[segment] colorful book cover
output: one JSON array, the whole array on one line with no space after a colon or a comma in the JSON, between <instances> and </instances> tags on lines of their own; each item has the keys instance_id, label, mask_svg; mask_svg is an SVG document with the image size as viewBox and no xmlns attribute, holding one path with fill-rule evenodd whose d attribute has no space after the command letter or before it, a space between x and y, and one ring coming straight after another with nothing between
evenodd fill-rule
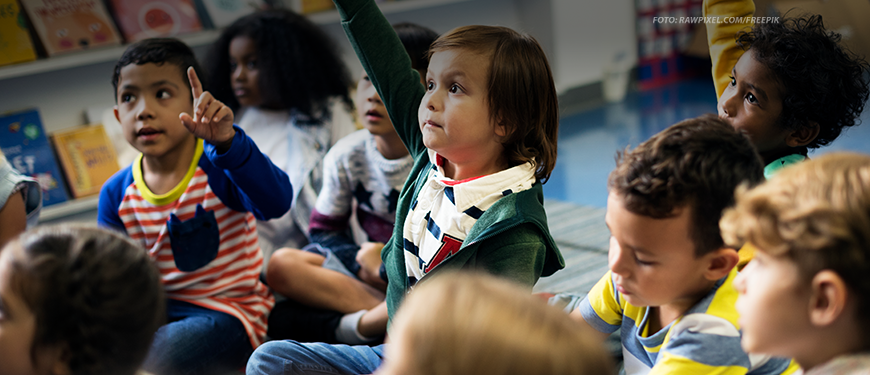
<instances>
[{"instance_id":1,"label":"colorful book cover","mask_svg":"<svg viewBox=\"0 0 870 375\"><path fill-rule=\"evenodd\" d=\"M114 148L102 125L87 125L87 126L54 132L52 136L57 154L68 184L71 195L75 198L98 194L104 182L120 169Z\"/></svg>"},{"instance_id":2,"label":"colorful book cover","mask_svg":"<svg viewBox=\"0 0 870 375\"><path fill-rule=\"evenodd\" d=\"M263 0L195 0L204 26L211 28L223 28L229 25L239 18L264 8L266 4Z\"/></svg>"},{"instance_id":3,"label":"colorful book cover","mask_svg":"<svg viewBox=\"0 0 870 375\"><path fill-rule=\"evenodd\" d=\"M5 65L35 60L36 56L34 46L30 38L24 15L22 14L20 9L16 0L0 0L0 66Z\"/></svg>"},{"instance_id":4,"label":"colorful book cover","mask_svg":"<svg viewBox=\"0 0 870 375\"><path fill-rule=\"evenodd\" d=\"M0 114L0 146L12 166L21 173L33 177L38 180L43 192L43 207L66 201L67 197L64 186L64 181L56 161L37 110L32 109L20 112Z\"/></svg>"},{"instance_id":5,"label":"colorful book cover","mask_svg":"<svg viewBox=\"0 0 870 375\"><path fill-rule=\"evenodd\" d=\"M132 42L154 37L173 37L183 34L202 30L200 19L192 0L174 0L170 1L148 0L111 0L111 5L118 25L127 41Z\"/></svg>"},{"instance_id":6,"label":"colorful book cover","mask_svg":"<svg viewBox=\"0 0 870 375\"><path fill-rule=\"evenodd\" d=\"M119 45L121 41L120 37L103 2L99 0L20 0L46 51L49 56L103 46Z\"/></svg>"}]
</instances>

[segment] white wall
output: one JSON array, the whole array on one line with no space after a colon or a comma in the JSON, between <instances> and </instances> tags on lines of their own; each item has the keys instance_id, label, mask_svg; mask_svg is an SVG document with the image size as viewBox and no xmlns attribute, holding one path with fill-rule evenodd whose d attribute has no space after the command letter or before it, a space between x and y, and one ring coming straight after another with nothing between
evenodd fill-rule
<instances>
[{"instance_id":1,"label":"white wall","mask_svg":"<svg viewBox=\"0 0 870 375\"><path fill-rule=\"evenodd\" d=\"M601 80L603 68L617 51L628 51L632 64L636 59L633 18L634 20L633 0L468 0L429 8L386 14L391 23L405 21L414 22L431 28L440 33L462 25L475 24L501 25L526 32L537 38L548 53L559 91ZM38 108L48 132L85 123L82 111L91 106L111 106L114 102L111 80L113 61L15 78L0 80L0 112L34 107ZM322 26L340 46L345 61L353 77L358 77L361 67L337 21ZM195 48L200 57L205 50L204 46Z\"/></svg>"},{"instance_id":2,"label":"white wall","mask_svg":"<svg viewBox=\"0 0 870 375\"><path fill-rule=\"evenodd\" d=\"M602 70L610 64L616 54L620 52L626 53L627 65L632 66L637 62L635 27L634 23L635 13L633 0L551 0L552 4L555 60L551 62L555 70L557 90L561 93L570 88L602 80Z\"/></svg>"}]
</instances>

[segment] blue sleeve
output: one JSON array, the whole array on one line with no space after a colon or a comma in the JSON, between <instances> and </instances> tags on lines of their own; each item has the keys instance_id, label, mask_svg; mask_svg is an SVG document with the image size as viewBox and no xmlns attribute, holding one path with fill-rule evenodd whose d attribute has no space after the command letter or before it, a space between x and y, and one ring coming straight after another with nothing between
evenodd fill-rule
<instances>
[{"instance_id":1,"label":"blue sleeve","mask_svg":"<svg viewBox=\"0 0 870 375\"><path fill-rule=\"evenodd\" d=\"M246 135L242 129L234 125L236 133L231 146L224 154L218 154L214 145L204 141L204 158L200 158L200 165L209 176L209 184L214 192L226 206L241 212L251 212L258 220L267 220L281 216L289 210L292 202L293 190L288 175L272 163L268 157L262 154L254 142Z\"/></svg>"},{"instance_id":2,"label":"blue sleeve","mask_svg":"<svg viewBox=\"0 0 870 375\"><path fill-rule=\"evenodd\" d=\"M420 74L412 68L410 59L395 31L381 12L374 0L334 0L340 14L343 28L360 61L384 103L389 115L397 132L409 151L416 158L427 153L419 127L418 109L426 90L420 82Z\"/></svg>"},{"instance_id":3,"label":"blue sleeve","mask_svg":"<svg viewBox=\"0 0 870 375\"><path fill-rule=\"evenodd\" d=\"M126 234L126 229L123 222L120 217L118 212L126 187L133 183L132 165L117 172L105 182L101 188L98 204L98 211L97 222L98 226L119 231Z\"/></svg>"}]
</instances>

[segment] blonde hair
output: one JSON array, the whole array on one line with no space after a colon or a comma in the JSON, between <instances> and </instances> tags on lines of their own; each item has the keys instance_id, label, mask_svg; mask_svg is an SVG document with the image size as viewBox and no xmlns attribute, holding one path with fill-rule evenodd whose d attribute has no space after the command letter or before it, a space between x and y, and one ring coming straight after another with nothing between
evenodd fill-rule
<instances>
[{"instance_id":1,"label":"blonde hair","mask_svg":"<svg viewBox=\"0 0 870 375\"><path fill-rule=\"evenodd\" d=\"M729 245L737 246L747 241L768 254L791 258L797 265L804 282L809 282L817 272L827 269L836 272L845 282L857 301L858 311L870 311L870 247L870 156L853 153L832 153L784 169L770 180L751 190L741 186L736 195L736 206L725 213L720 224L723 238ZM870 334L870 320L865 313L862 325L866 334Z\"/></svg>"},{"instance_id":2,"label":"blonde hair","mask_svg":"<svg viewBox=\"0 0 870 375\"><path fill-rule=\"evenodd\" d=\"M414 366L410 373L421 375L478 374L520 374L524 375L545 374L613 374L609 356L586 328L570 320L564 312L547 305L545 301L532 296L529 291L506 280L485 274L459 273L448 273L422 283L412 292L397 314L392 329L395 341L411 358L405 362Z\"/></svg>"}]
</instances>

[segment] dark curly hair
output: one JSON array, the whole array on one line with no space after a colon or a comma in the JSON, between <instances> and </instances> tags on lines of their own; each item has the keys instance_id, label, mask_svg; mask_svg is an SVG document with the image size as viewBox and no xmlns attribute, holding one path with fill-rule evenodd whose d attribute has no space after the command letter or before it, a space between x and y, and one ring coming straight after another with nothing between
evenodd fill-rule
<instances>
[{"instance_id":1,"label":"dark curly hair","mask_svg":"<svg viewBox=\"0 0 870 375\"><path fill-rule=\"evenodd\" d=\"M154 334L165 319L165 298L159 272L146 251L124 236L104 229L68 226L40 226L21 235L5 247L3 257L11 257L11 285L36 317L36 327L30 356L35 364L38 349L59 346L68 351L69 368L72 374L119 375L136 373L150 347Z\"/></svg>"},{"instance_id":2,"label":"dark curly hair","mask_svg":"<svg viewBox=\"0 0 870 375\"><path fill-rule=\"evenodd\" d=\"M723 120L709 114L699 117L685 120L673 125L658 133L632 150L627 149L616 154L617 167L610 174L608 184L610 192L618 194L630 212L654 218L666 218L676 216L678 209L687 207L692 209L690 231L698 257L725 246L720 233L719 221L724 209L734 204L735 188L744 183L753 186L763 181L763 162L748 137L733 128Z\"/></svg>"},{"instance_id":3,"label":"dark curly hair","mask_svg":"<svg viewBox=\"0 0 870 375\"><path fill-rule=\"evenodd\" d=\"M175 38L150 38L131 44L115 64L113 72L112 81L116 103L121 69L130 64L142 65L149 63L160 65L167 63L177 66L182 77L182 81L190 88L187 72L187 67L193 67L202 84L203 90L209 90L208 81L192 50L183 42Z\"/></svg>"},{"instance_id":4,"label":"dark curly hair","mask_svg":"<svg viewBox=\"0 0 870 375\"><path fill-rule=\"evenodd\" d=\"M784 18L780 23L757 23L749 32L743 31L737 34L737 43L745 50L752 52L757 61L771 70L783 91L783 105L779 123L789 129L797 129L817 122L820 132L816 138L805 147L816 148L827 145L839 136L844 128L860 124L859 117L868 99L868 82L863 73L870 67L863 57L858 56L839 44L841 34L826 30L820 15L795 18Z\"/></svg>"},{"instance_id":5,"label":"dark curly hair","mask_svg":"<svg viewBox=\"0 0 870 375\"><path fill-rule=\"evenodd\" d=\"M233 92L231 84L232 71L230 66L229 47L232 40L239 36L249 37L255 42L260 73L258 82L262 97L272 99L284 109L294 109L310 117L317 117L320 110L326 108L329 98L340 97L349 110L354 107L348 92L353 82L332 40L319 27L303 16L287 9L272 9L258 11L237 20L225 29L212 46L208 55L207 66L212 84L211 94L236 112L240 105Z\"/></svg>"},{"instance_id":6,"label":"dark curly hair","mask_svg":"<svg viewBox=\"0 0 870 375\"><path fill-rule=\"evenodd\" d=\"M490 56L487 89L487 102L491 116L504 124L507 134L503 144L508 161L511 166L534 162L536 178L543 183L547 181L556 163L559 117L558 100L552 72L546 54L535 38L506 27L471 25L456 28L438 38L432 45L429 52L430 56L437 52L457 48L480 52Z\"/></svg>"}]
</instances>

